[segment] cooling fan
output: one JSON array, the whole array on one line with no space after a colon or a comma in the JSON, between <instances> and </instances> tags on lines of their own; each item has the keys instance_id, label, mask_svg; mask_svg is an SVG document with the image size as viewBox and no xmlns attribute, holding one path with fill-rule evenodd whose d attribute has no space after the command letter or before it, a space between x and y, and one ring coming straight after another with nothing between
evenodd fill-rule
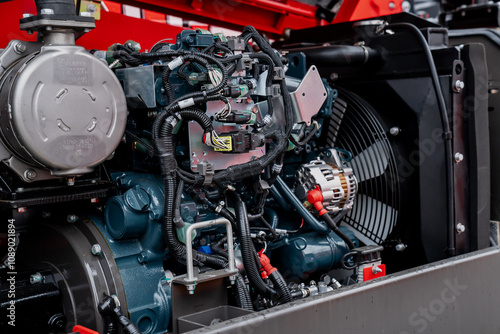
<instances>
[{"instance_id":1,"label":"cooling fan","mask_svg":"<svg viewBox=\"0 0 500 334\"><path fill-rule=\"evenodd\" d=\"M356 237L366 244L382 244L393 231L398 223L400 207L400 194L397 168L392 148L381 120L377 115L377 111L360 97L353 93L344 89L337 88L340 93L334 104L329 124L326 142L327 147L337 147L352 152L353 158L347 165L352 168L358 181L358 191L353 209L345 215L342 221L354 228Z\"/></svg>"}]
</instances>

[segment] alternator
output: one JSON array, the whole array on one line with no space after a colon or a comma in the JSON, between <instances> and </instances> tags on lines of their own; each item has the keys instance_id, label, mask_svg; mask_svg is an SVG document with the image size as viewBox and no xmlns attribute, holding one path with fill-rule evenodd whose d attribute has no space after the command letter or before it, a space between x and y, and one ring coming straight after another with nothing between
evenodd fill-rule
<instances>
[{"instance_id":1,"label":"alternator","mask_svg":"<svg viewBox=\"0 0 500 334\"><path fill-rule=\"evenodd\" d=\"M323 206L329 213L336 214L342 211L352 210L354 200L357 192L357 182L352 169L343 165L336 150L332 148L327 155L327 162L320 160L314 160L307 164L302 165L296 173L297 181L295 188L295 192L301 200L305 200L308 192L314 189L318 189L322 192L323 198Z\"/></svg>"}]
</instances>

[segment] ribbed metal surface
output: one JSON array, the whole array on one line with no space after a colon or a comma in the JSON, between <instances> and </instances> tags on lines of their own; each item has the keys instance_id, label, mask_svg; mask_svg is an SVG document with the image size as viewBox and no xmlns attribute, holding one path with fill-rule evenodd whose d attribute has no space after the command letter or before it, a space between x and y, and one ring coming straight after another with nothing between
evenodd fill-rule
<instances>
[{"instance_id":1,"label":"ribbed metal surface","mask_svg":"<svg viewBox=\"0 0 500 334\"><path fill-rule=\"evenodd\" d=\"M353 210L344 217L343 221L350 225L368 239L378 244L384 241L397 223L400 204L400 196L397 170L393 152L383 127L376 117L375 112L364 100L352 93L344 90L339 90L339 96L334 105L328 131L327 145L331 147L337 147L347 150L352 153L354 158L350 164L359 182L358 191Z\"/></svg>"}]
</instances>

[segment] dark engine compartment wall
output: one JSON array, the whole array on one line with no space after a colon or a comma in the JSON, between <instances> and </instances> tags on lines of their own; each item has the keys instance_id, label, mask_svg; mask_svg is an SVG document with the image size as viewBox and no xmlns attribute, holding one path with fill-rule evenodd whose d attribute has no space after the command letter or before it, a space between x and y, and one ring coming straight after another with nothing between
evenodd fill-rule
<instances>
[{"instance_id":1,"label":"dark engine compartment wall","mask_svg":"<svg viewBox=\"0 0 500 334\"><path fill-rule=\"evenodd\" d=\"M428 265L409 270L398 273L374 282L368 282L358 289L348 289L308 300L297 301L293 307L281 306L274 311L266 311L223 322L207 328L190 331L189 334L238 334L243 332L269 334L281 331L319 333L331 332L332 328L337 328L339 332L362 333L397 333L402 334L423 332L450 333L471 333L475 332L494 333L500 331L500 319L492 315L492 310L496 310L500 305L500 289L496 278L500 273L500 267L490 264L500 261L500 249L497 247L475 252L446 261L441 261ZM354 314L363 314L362 318Z\"/></svg>"},{"instance_id":2,"label":"dark engine compartment wall","mask_svg":"<svg viewBox=\"0 0 500 334\"><path fill-rule=\"evenodd\" d=\"M487 81L482 78L481 83L484 86L481 90L481 95L478 95L476 99L479 103L487 103L489 119L490 139L490 155L492 167L500 165L500 157L498 153L500 149L500 142L497 135L496 130L500 124L500 118L499 114L500 106L500 94L498 93L500 88L500 69L497 64L498 57L500 57L500 33L495 29L459 29L450 31L450 45L460 45L464 43L479 43L485 47L485 53L488 70L487 77ZM491 219L496 221L500 220L500 179L497 173L491 173Z\"/></svg>"}]
</instances>

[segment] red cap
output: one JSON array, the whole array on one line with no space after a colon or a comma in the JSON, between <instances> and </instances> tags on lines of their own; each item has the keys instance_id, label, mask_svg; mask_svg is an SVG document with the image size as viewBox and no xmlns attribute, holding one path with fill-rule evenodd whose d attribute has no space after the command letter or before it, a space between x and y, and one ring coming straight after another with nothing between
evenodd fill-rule
<instances>
[{"instance_id":1,"label":"red cap","mask_svg":"<svg viewBox=\"0 0 500 334\"><path fill-rule=\"evenodd\" d=\"M80 325L77 325L73 327L73 333L88 334L99 334L98 332L87 328Z\"/></svg>"},{"instance_id":2,"label":"red cap","mask_svg":"<svg viewBox=\"0 0 500 334\"><path fill-rule=\"evenodd\" d=\"M271 265L270 260L262 251L260 253L259 251L259 256L261 265L268 276L269 275L273 273L273 272L277 270L276 268Z\"/></svg>"},{"instance_id":3,"label":"red cap","mask_svg":"<svg viewBox=\"0 0 500 334\"><path fill-rule=\"evenodd\" d=\"M312 204L313 204L316 209L319 212L320 216L325 214L327 211L323 206L323 199L324 199L321 191L318 185L317 185L315 189L308 191L307 201Z\"/></svg>"}]
</instances>

